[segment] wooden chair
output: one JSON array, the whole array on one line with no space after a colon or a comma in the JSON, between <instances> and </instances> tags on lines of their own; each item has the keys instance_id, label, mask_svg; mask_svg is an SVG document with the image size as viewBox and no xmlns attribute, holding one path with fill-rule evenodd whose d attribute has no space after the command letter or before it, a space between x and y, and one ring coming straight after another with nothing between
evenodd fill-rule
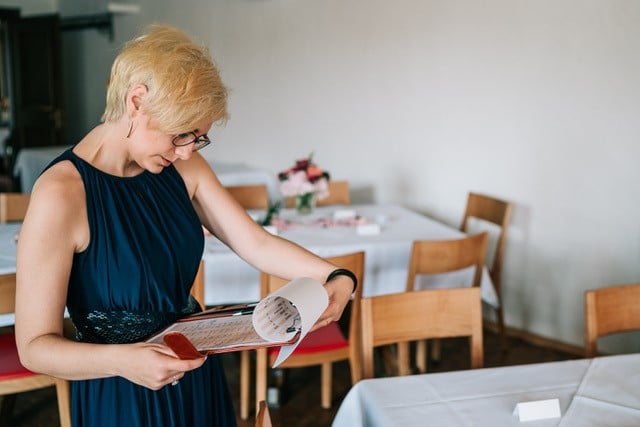
<instances>
[{"instance_id":1,"label":"wooden chair","mask_svg":"<svg viewBox=\"0 0 640 427\"><path fill-rule=\"evenodd\" d=\"M0 361L0 395L4 396L2 405L7 404L8 397L16 394L56 385L58 408L61 427L71 426L69 391L69 384L67 380L58 379L48 375L34 373L26 369L20 364L14 334L10 333L0 334ZM0 278L0 314L13 313L15 309L15 296L16 278L15 274L2 274Z\"/></svg>"},{"instance_id":2,"label":"wooden chair","mask_svg":"<svg viewBox=\"0 0 640 427\"><path fill-rule=\"evenodd\" d=\"M30 198L30 194L26 193L17 193L8 192L4 193L0 193L0 223L3 223L23 220L25 216Z\"/></svg>"},{"instance_id":3,"label":"wooden chair","mask_svg":"<svg viewBox=\"0 0 640 427\"><path fill-rule=\"evenodd\" d=\"M502 352L506 351L507 347L504 320L504 315L501 294L501 272L508 226L510 221L512 207L510 203L502 200L485 195L470 192L468 196L467 203L460 230L466 233L470 232L469 227L469 218L476 218L493 224L499 227L499 232L495 249L492 255L492 260L489 266L489 273L493 283L498 299L499 306L496 309L497 320L501 342Z\"/></svg>"},{"instance_id":4,"label":"wooden chair","mask_svg":"<svg viewBox=\"0 0 640 427\"><path fill-rule=\"evenodd\" d=\"M480 287L466 288L433 289L376 296L361 299L363 370L363 378L374 378L374 347L398 343L399 375L406 375L410 373L409 364L409 341L437 338L470 336L471 360L471 368L481 368L483 364L483 344Z\"/></svg>"},{"instance_id":5,"label":"wooden chair","mask_svg":"<svg viewBox=\"0 0 640 427\"><path fill-rule=\"evenodd\" d=\"M268 406L264 400L263 400L258 403L258 409L256 417L255 427L272 427L272 423Z\"/></svg>"},{"instance_id":6,"label":"wooden chair","mask_svg":"<svg viewBox=\"0 0 640 427\"><path fill-rule=\"evenodd\" d=\"M229 192L239 203L242 206L246 209L268 209L269 205L269 195L266 185L239 185L237 186L227 186L226 188Z\"/></svg>"},{"instance_id":7,"label":"wooden chair","mask_svg":"<svg viewBox=\"0 0 640 427\"><path fill-rule=\"evenodd\" d=\"M351 304L348 339L342 333L337 322L332 323L307 335L292 355L281 364L279 368L291 368L321 365L321 404L323 408L331 408L332 372L332 363L343 360L349 360L352 384L357 383L361 377L360 324L359 319L359 305L363 290L364 266L365 259L364 252L359 252L326 259L333 264L351 270L357 276L358 286ZM268 366L274 363L278 352L273 349L258 349L256 360L256 402L266 399ZM263 273L261 277L261 297L265 296L284 285L288 281Z\"/></svg>"},{"instance_id":8,"label":"wooden chair","mask_svg":"<svg viewBox=\"0 0 640 427\"><path fill-rule=\"evenodd\" d=\"M348 181L329 181L328 185L329 189L329 195L323 199L317 200L316 204L317 206L338 205L351 205L349 186Z\"/></svg>"},{"instance_id":9,"label":"wooden chair","mask_svg":"<svg viewBox=\"0 0 640 427\"><path fill-rule=\"evenodd\" d=\"M601 336L633 330L640 330L640 283L635 283L608 287L585 292L585 349L586 357L597 357L597 339Z\"/></svg>"},{"instance_id":10,"label":"wooden chair","mask_svg":"<svg viewBox=\"0 0 640 427\"><path fill-rule=\"evenodd\" d=\"M469 285L476 288L480 287L485 261L487 247L488 233L484 232L479 234L460 239L439 241L426 240L413 242L406 287L407 292L414 291L416 276L424 274L434 274L451 272L475 266L473 280ZM416 346L416 366L420 372L426 372L426 341L419 341ZM434 341L434 358L439 358L439 341Z\"/></svg>"},{"instance_id":11,"label":"wooden chair","mask_svg":"<svg viewBox=\"0 0 640 427\"><path fill-rule=\"evenodd\" d=\"M329 194L326 198L317 200L316 202L316 206L341 205L351 205L349 184L348 181L328 181ZM286 200L286 208L293 208L295 202L293 197L291 197Z\"/></svg>"}]
</instances>

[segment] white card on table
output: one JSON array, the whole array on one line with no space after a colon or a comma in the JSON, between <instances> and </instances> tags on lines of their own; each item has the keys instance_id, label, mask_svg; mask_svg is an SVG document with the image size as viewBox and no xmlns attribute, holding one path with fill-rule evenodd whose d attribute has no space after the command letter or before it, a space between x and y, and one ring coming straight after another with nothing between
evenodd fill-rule
<instances>
[{"instance_id":1,"label":"white card on table","mask_svg":"<svg viewBox=\"0 0 640 427\"><path fill-rule=\"evenodd\" d=\"M559 399L551 399L518 403L513 414L518 416L520 422L532 421L553 418L557 418L561 417L559 402Z\"/></svg>"},{"instance_id":2,"label":"white card on table","mask_svg":"<svg viewBox=\"0 0 640 427\"><path fill-rule=\"evenodd\" d=\"M346 220L352 219L356 217L356 211L353 209L340 209L333 212L333 218L335 221Z\"/></svg>"},{"instance_id":3,"label":"white card on table","mask_svg":"<svg viewBox=\"0 0 640 427\"><path fill-rule=\"evenodd\" d=\"M379 225L374 223L370 223L366 224L361 224L357 226L356 231L357 229L357 234L362 235L375 235L380 234L381 229Z\"/></svg>"}]
</instances>

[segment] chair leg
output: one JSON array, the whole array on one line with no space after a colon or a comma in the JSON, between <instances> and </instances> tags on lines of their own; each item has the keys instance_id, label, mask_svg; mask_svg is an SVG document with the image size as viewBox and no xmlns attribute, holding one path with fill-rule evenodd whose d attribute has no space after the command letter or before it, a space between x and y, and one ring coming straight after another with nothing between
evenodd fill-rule
<instances>
[{"instance_id":1,"label":"chair leg","mask_svg":"<svg viewBox=\"0 0 640 427\"><path fill-rule=\"evenodd\" d=\"M266 349L257 349L256 352L256 393L255 391L256 399L256 414L259 407L259 402L263 400L266 401L267 399L267 385L268 355Z\"/></svg>"},{"instance_id":2,"label":"chair leg","mask_svg":"<svg viewBox=\"0 0 640 427\"><path fill-rule=\"evenodd\" d=\"M427 340L420 340L416 342L416 348L415 353L416 361L415 361L417 369L419 373L427 373Z\"/></svg>"},{"instance_id":3,"label":"chair leg","mask_svg":"<svg viewBox=\"0 0 640 427\"><path fill-rule=\"evenodd\" d=\"M249 416L249 397L250 375L250 353L247 349L247 351L241 351L240 354L240 418L243 420L247 420Z\"/></svg>"},{"instance_id":4,"label":"chair leg","mask_svg":"<svg viewBox=\"0 0 640 427\"><path fill-rule=\"evenodd\" d=\"M439 362L441 359L441 340L439 339L435 339L431 341L431 360L435 362Z\"/></svg>"},{"instance_id":5,"label":"chair leg","mask_svg":"<svg viewBox=\"0 0 640 427\"><path fill-rule=\"evenodd\" d=\"M70 400L70 391L69 382L65 380L56 378L56 387L58 406L60 419L60 423L61 427L71 427Z\"/></svg>"},{"instance_id":6,"label":"chair leg","mask_svg":"<svg viewBox=\"0 0 640 427\"><path fill-rule=\"evenodd\" d=\"M410 354L409 347L409 342L402 342L397 344L398 358L398 375L402 376L410 374L410 366L409 359L410 361L409 352Z\"/></svg>"},{"instance_id":7,"label":"chair leg","mask_svg":"<svg viewBox=\"0 0 640 427\"><path fill-rule=\"evenodd\" d=\"M502 304L496 309L497 318L498 322L498 327L500 336L500 340L501 350L503 357L508 351L508 345L505 328Z\"/></svg>"},{"instance_id":8,"label":"chair leg","mask_svg":"<svg viewBox=\"0 0 640 427\"><path fill-rule=\"evenodd\" d=\"M332 375L332 362L326 362L321 364L321 404L324 409L331 409Z\"/></svg>"},{"instance_id":9,"label":"chair leg","mask_svg":"<svg viewBox=\"0 0 640 427\"><path fill-rule=\"evenodd\" d=\"M382 355L383 364L385 372L389 374L389 375L393 375L397 374L398 370L398 363L396 359L396 355L394 355L394 347L390 345L380 347L380 351ZM375 377L375 371L374 374Z\"/></svg>"}]
</instances>

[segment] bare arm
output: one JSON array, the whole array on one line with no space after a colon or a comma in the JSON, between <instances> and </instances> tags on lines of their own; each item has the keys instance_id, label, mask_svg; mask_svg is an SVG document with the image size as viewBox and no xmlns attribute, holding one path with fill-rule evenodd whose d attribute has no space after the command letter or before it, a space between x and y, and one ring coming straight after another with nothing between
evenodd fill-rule
<instances>
[{"instance_id":1,"label":"bare arm","mask_svg":"<svg viewBox=\"0 0 640 427\"><path fill-rule=\"evenodd\" d=\"M84 188L77 172L68 162L62 162L49 169L38 181L33 190L28 211L19 235L17 263L16 336L21 361L28 369L67 379L84 379L105 377L118 375L150 388L157 389L172 381L174 376L180 379L185 371L196 368L204 362L204 358L193 361L178 360L171 350L164 346L143 344L111 345L79 343L64 338L62 333L63 317L69 279L74 253L85 250L90 238L86 214Z\"/></svg>"},{"instance_id":2,"label":"bare arm","mask_svg":"<svg viewBox=\"0 0 640 427\"><path fill-rule=\"evenodd\" d=\"M223 187L204 159L197 152L190 160L176 164L187 185L201 220L204 225L243 259L259 270L290 280L299 277L310 277L324 283L328 275L337 267L294 243L269 233L254 221ZM350 298L353 288L353 283L348 277L339 276L324 285L329 297L329 306L317 322L316 327L325 325L330 321L338 320Z\"/></svg>"}]
</instances>

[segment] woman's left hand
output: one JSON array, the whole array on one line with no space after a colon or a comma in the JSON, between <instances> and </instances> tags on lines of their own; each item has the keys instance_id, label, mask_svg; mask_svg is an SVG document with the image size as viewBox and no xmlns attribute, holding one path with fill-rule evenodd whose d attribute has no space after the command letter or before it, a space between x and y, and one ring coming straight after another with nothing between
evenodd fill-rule
<instances>
[{"instance_id":1,"label":"woman's left hand","mask_svg":"<svg viewBox=\"0 0 640 427\"><path fill-rule=\"evenodd\" d=\"M313 331L322 327L328 326L331 322L339 320L345 308L351 297L354 285L352 280L348 276L339 275L323 285L328 293L329 303L327 308L321 315L310 331Z\"/></svg>"}]
</instances>

